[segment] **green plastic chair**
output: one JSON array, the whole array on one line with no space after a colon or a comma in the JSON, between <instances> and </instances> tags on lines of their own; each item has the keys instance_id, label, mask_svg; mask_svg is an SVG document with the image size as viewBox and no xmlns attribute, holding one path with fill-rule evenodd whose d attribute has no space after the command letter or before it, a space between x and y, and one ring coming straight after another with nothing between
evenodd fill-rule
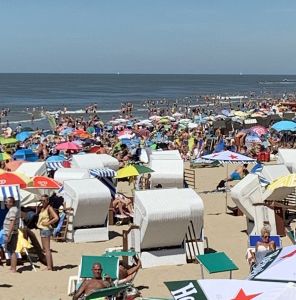
<instances>
[{"instance_id":1,"label":"green plastic chair","mask_svg":"<svg viewBox=\"0 0 296 300\"><path fill-rule=\"evenodd\" d=\"M100 298L106 297L115 296L124 291L131 286L129 284L125 284L123 285L118 286L102 289L100 289L90 294L85 297L85 300L96 300Z\"/></svg>"},{"instance_id":2,"label":"green plastic chair","mask_svg":"<svg viewBox=\"0 0 296 300\"><path fill-rule=\"evenodd\" d=\"M119 258L114 256L82 256L81 259L81 264L80 262L78 277L81 278L92 278L93 276L92 267L94 263L100 263L102 267L103 271L103 275L109 275L112 280L114 280L118 279L119 273Z\"/></svg>"}]
</instances>

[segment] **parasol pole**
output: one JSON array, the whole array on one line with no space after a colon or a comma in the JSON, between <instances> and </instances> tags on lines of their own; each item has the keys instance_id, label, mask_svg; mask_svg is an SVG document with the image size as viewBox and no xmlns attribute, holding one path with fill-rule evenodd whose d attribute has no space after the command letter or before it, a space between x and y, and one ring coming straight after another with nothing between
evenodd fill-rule
<instances>
[{"instance_id":1,"label":"parasol pole","mask_svg":"<svg viewBox=\"0 0 296 300\"><path fill-rule=\"evenodd\" d=\"M228 188L228 179L227 181L228 177L228 163L226 163L226 177L225 192L225 213L227 213L228 195L227 196Z\"/></svg>"}]
</instances>

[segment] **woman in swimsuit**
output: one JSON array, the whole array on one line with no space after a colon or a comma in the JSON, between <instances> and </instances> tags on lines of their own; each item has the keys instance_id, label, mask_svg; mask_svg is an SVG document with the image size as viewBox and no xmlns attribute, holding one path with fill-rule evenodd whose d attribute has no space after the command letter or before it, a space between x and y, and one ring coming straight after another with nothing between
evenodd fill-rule
<instances>
[{"instance_id":1,"label":"woman in swimsuit","mask_svg":"<svg viewBox=\"0 0 296 300\"><path fill-rule=\"evenodd\" d=\"M253 256L255 264L258 265L266 255L268 253L276 250L276 246L274 241L270 240L270 232L269 228L265 227L264 226L261 230L261 241L258 241L256 245L255 252Z\"/></svg>"}]
</instances>

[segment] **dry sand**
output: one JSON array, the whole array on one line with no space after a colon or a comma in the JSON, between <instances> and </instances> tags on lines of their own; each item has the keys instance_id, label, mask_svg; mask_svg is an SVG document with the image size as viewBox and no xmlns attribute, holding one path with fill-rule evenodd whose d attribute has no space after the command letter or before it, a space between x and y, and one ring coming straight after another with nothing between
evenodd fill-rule
<instances>
[{"instance_id":1,"label":"dry sand","mask_svg":"<svg viewBox=\"0 0 296 300\"><path fill-rule=\"evenodd\" d=\"M66 295L69 276L77 274L80 258L82 254L98 255L102 254L106 248L121 246L122 242L121 231L128 226L111 226L110 240L105 242L77 244L71 243L58 243L53 241L51 248L55 251L53 254L54 262L58 270L54 272L40 271L44 267L37 263L38 268L36 273L32 270L27 262L23 267L19 267L22 272L15 274L11 274L7 266L0 267L1 276L0 289L0 299L24 299L28 300L35 299L51 300L58 299L72 299ZM244 216L237 217L225 213L225 193L211 193L205 194L200 192L214 190L218 182L222 179L226 177L226 167L212 168L196 169L197 191L203 199L205 208L204 214L205 226L205 234L208 238L209 242L209 247L217 251L225 251L228 255L236 264L240 269L233 272L233 278L238 279L244 279L248 274L249 268L245 258L246 247L247 248L246 223ZM140 270L134 282L135 286L140 288L144 297L171 297L163 282L168 281L187 279L201 279L200 265L196 264L188 264L179 266L167 266ZM212 274L210 275L205 271L205 278L229 278L229 273ZM283 246L291 244L287 238L283 238ZM229 166L229 173L235 166ZM231 206L231 201L228 195L228 201Z\"/></svg>"}]
</instances>

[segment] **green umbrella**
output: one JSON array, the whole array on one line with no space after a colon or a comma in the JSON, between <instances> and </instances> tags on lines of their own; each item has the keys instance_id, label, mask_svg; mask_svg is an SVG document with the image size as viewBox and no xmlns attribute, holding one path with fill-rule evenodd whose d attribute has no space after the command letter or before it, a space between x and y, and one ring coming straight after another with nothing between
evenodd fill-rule
<instances>
[{"instance_id":1,"label":"green umbrella","mask_svg":"<svg viewBox=\"0 0 296 300\"><path fill-rule=\"evenodd\" d=\"M0 144L4 145L13 144L17 143L18 141L14 138L8 138L0 137Z\"/></svg>"},{"instance_id":2,"label":"green umbrella","mask_svg":"<svg viewBox=\"0 0 296 300\"><path fill-rule=\"evenodd\" d=\"M85 130L90 134L93 134L95 132L95 128L93 127L89 127Z\"/></svg>"}]
</instances>

